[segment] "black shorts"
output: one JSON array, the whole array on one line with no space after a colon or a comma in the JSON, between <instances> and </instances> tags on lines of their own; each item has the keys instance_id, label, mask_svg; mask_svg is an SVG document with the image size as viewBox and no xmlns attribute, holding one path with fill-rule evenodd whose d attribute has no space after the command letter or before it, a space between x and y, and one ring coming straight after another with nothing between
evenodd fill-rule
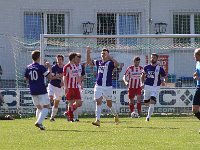
<instances>
[{"instance_id":1,"label":"black shorts","mask_svg":"<svg viewBox=\"0 0 200 150\"><path fill-rule=\"evenodd\" d=\"M200 107L200 88L197 88L197 89L195 93L193 101L193 105L199 105Z\"/></svg>"}]
</instances>

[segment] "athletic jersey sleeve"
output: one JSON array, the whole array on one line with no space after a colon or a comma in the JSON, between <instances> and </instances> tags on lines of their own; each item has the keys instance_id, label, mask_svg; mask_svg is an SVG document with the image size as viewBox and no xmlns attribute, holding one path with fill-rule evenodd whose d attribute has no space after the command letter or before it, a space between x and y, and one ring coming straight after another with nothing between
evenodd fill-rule
<instances>
[{"instance_id":1,"label":"athletic jersey sleeve","mask_svg":"<svg viewBox=\"0 0 200 150\"><path fill-rule=\"evenodd\" d=\"M41 71L42 73L45 77L48 76L49 72L50 73L45 67L41 65Z\"/></svg>"},{"instance_id":2,"label":"athletic jersey sleeve","mask_svg":"<svg viewBox=\"0 0 200 150\"><path fill-rule=\"evenodd\" d=\"M166 73L162 67L160 67L160 73L162 77L165 77L166 75Z\"/></svg>"}]
</instances>

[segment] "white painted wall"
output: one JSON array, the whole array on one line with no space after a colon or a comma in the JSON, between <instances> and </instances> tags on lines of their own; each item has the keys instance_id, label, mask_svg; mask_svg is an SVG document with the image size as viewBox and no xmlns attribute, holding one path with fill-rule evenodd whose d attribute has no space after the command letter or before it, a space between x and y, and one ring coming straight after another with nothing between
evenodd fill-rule
<instances>
[{"instance_id":1,"label":"white painted wall","mask_svg":"<svg viewBox=\"0 0 200 150\"><path fill-rule=\"evenodd\" d=\"M133 11L137 11L141 12L141 33L148 33L148 27L149 6L151 3L151 14L152 22L151 29L150 33L154 33L153 27L155 22L165 22L168 24L167 29L167 33L170 34L172 33L172 11L200 11L199 7L200 5L200 0L149 0L84 0L20 0L0 0L0 21L1 19L0 28L0 66L1 64L4 71L3 79L11 79L15 76L13 60L12 62L13 57L11 51L12 48L9 42L2 38L2 34L7 34L15 36L22 37L23 35L23 12L26 10L41 10L48 11L56 10L65 11L70 13L69 28L69 33L78 34L82 33L82 23L88 21L96 23L96 13L99 11L116 12ZM170 71L182 75L190 76L193 70L194 63L191 51L188 55L184 53L178 56L172 55L169 56ZM122 62L126 59L127 65L128 63L126 56L122 56L124 57L119 57L119 61ZM184 63L187 69L183 72L181 72L181 67ZM181 59L187 61L178 61ZM130 64L132 61L130 59ZM95 34L96 30L93 34Z\"/></svg>"}]
</instances>

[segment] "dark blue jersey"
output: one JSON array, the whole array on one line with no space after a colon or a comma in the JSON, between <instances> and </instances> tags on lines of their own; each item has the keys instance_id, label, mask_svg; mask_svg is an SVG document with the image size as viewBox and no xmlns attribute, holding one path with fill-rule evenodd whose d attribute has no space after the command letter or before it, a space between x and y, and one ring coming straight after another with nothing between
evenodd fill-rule
<instances>
[{"instance_id":1,"label":"dark blue jersey","mask_svg":"<svg viewBox=\"0 0 200 150\"><path fill-rule=\"evenodd\" d=\"M60 68L57 64L55 65L53 65L52 68L52 76L55 76L63 73L63 67ZM59 79L55 79L50 81L50 84L56 87L61 88L60 84L62 79L63 78Z\"/></svg>"},{"instance_id":2,"label":"dark blue jersey","mask_svg":"<svg viewBox=\"0 0 200 150\"><path fill-rule=\"evenodd\" d=\"M94 63L97 68L96 83L97 85L102 86L112 86L112 73L114 68L114 64L113 61L109 60L104 62L101 60L95 60Z\"/></svg>"},{"instance_id":3,"label":"dark blue jersey","mask_svg":"<svg viewBox=\"0 0 200 150\"><path fill-rule=\"evenodd\" d=\"M26 67L25 74L24 76L29 80L30 91L31 95L37 95L46 94L47 92L45 84L45 75L46 77L49 73L49 71L47 71L47 70L44 66L37 63L33 63L31 64Z\"/></svg>"},{"instance_id":4,"label":"dark blue jersey","mask_svg":"<svg viewBox=\"0 0 200 150\"><path fill-rule=\"evenodd\" d=\"M143 70L146 76L144 84L146 85L153 86L160 86L161 84L161 77L165 77L166 75L166 74L163 68L160 66L159 65L153 66L150 64L148 66L147 64L144 68L144 70Z\"/></svg>"}]
</instances>

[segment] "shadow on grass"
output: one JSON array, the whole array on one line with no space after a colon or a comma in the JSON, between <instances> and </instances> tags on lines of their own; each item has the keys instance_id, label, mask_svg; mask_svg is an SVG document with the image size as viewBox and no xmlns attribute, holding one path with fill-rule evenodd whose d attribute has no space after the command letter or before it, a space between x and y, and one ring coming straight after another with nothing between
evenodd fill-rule
<instances>
[{"instance_id":1,"label":"shadow on grass","mask_svg":"<svg viewBox=\"0 0 200 150\"><path fill-rule=\"evenodd\" d=\"M168 127L141 127L137 126L139 127L126 127L129 128L140 129L144 128L149 129L163 129L176 130L180 129L181 128Z\"/></svg>"},{"instance_id":2,"label":"shadow on grass","mask_svg":"<svg viewBox=\"0 0 200 150\"><path fill-rule=\"evenodd\" d=\"M88 131L74 130L69 130L71 129L67 130L68 129L64 130L62 129L60 130L57 129L51 130L52 129L48 130L48 129L45 131L49 132L47 131L54 132L110 132L108 131Z\"/></svg>"}]
</instances>

